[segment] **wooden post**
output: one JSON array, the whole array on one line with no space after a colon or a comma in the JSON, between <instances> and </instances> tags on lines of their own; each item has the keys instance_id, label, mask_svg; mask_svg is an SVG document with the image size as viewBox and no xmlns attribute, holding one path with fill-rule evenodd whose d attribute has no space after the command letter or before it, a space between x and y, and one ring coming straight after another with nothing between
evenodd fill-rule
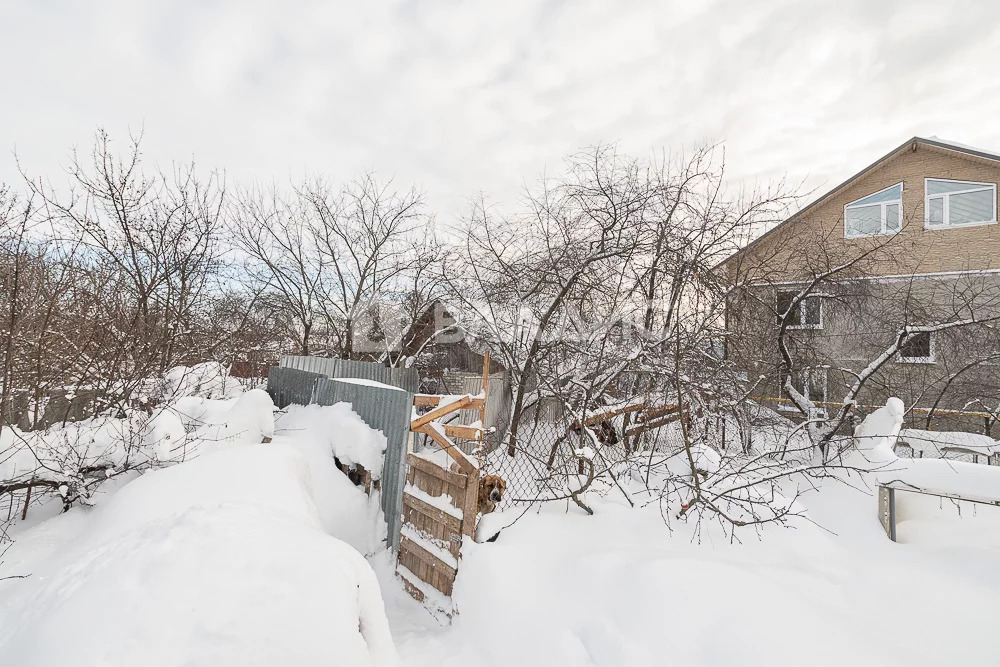
<instances>
[{"instance_id":1,"label":"wooden post","mask_svg":"<svg viewBox=\"0 0 1000 667\"><path fill-rule=\"evenodd\" d=\"M478 510L478 497L480 472L478 468L467 473L467 482L465 498L462 505L463 515L463 534L468 536L474 538L477 520Z\"/></svg>"},{"instance_id":2,"label":"wooden post","mask_svg":"<svg viewBox=\"0 0 1000 667\"><path fill-rule=\"evenodd\" d=\"M486 412L489 384L490 362L490 350L486 349L484 356L484 362L482 380L482 388L481 392L483 396L482 406L480 410L480 428L483 429L483 437L479 448L478 465L480 469L482 468L485 445Z\"/></svg>"}]
</instances>

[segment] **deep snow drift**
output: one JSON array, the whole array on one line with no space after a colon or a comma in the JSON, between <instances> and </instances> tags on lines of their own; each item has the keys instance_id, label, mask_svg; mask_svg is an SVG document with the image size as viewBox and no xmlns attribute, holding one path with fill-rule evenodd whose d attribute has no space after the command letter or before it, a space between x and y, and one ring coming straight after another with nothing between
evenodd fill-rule
<instances>
[{"instance_id":1,"label":"deep snow drift","mask_svg":"<svg viewBox=\"0 0 1000 667\"><path fill-rule=\"evenodd\" d=\"M848 480L862 491L827 480L817 492L802 499L809 516L822 527L801 519L792 528L768 527L759 540L751 530L742 533L743 543L731 543L710 526L701 531L702 543L695 543L693 526L675 521L670 534L655 503L633 509L616 492L587 500L596 513L591 518L571 504L552 504L526 514L493 543L472 545L461 565L454 597L460 612L449 629L424 620L403 593L396 592L384 563L378 566L397 647L410 664L432 666L609 666L676 665L680 667L842 665L888 666L997 665L997 653L993 642L996 600L1000 599L1000 576L995 565L1000 554L1000 516L948 516L970 528L961 539L924 539L924 530L910 543L890 543L878 522L874 497L864 489L865 480L855 475ZM628 488L639 506L645 500L636 484Z\"/></svg>"},{"instance_id":2,"label":"deep snow drift","mask_svg":"<svg viewBox=\"0 0 1000 667\"><path fill-rule=\"evenodd\" d=\"M804 515L787 528L771 525L759 535L746 529L734 543L712 522L697 529L651 497L635 476L621 479L636 508L629 507L620 489L597 485L586 497L596 515L587 516L571 502L550 503L522 514L516 506L483 522L501 534L495 543L466 544L454 595L459 613L448 627L405 594L394 574L377 505L336 470L332 454L371 456L380 442L346 406L278 414L272 444L215 443L211 454L102 489L93 508L78 508L38 523L44 512L35 509L0 566L0 576L31 573L29 578L0 582L0 662L32 667L59 665L246 665L393 664L397 651L402 664L421 666L542 667L672 665L683 667L854 665L922 667L996 665L995 607L1000 595L1000 511L917 498L901 500L900 543L889 542L878 521L872 491L877 471L827 480L799 500ZM207 400L203 414L185 424L189 433L224 422L230 403ZM872 425L872 442L862 447L867 457L897 420Z\"/></svg>"},{"instance_id":3,"label":"deep snow drift","mask_svg":"<svg viewBox=\"0 0 1000 667\"><path fill-rule=\"evenodd\" d=\"M60 665L234 665L393 665L396 659L375 574L355 548L325 533L311 491L313 477L308 461L290 445L280 443L239 445L136 478L94 508L76 508L20 535L6 557L0 576L21 572L32 576L0 583L0 655L5 663L26 667ZM340 494L349 508L360 492L347 484Z\"/></svg>"}]
</instances>

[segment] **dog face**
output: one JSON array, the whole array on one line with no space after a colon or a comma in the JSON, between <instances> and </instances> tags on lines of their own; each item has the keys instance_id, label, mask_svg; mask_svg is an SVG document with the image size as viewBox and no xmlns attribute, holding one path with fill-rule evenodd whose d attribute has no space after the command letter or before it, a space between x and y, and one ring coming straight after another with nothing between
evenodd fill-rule
<instances>
[{"instance_id":1,"label":"dog face","mask_svg":"<svg viewBox=\"0 0 1000 667\"><path fill-rule=\"evenodd\" d=\"M506 483L502 478L496 475L487 475L480 480L479 498L480 502L480 507L484 513L492 512L495 508L496 504L501 501L506 489Z\"/></svg>"}]
</instances>

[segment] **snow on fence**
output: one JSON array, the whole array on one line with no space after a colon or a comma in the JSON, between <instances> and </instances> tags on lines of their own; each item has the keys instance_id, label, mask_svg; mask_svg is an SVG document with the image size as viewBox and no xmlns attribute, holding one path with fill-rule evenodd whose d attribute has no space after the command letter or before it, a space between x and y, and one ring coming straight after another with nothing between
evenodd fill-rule
<instances>
[{"instance_id":1,"label":"snow on fence","mask_svg":"<svg viewBox=\"0 0 1000 667\"><path fill-rule=\"evenodd\" d=\"M974 463L988 463L992 465L1000 465L1000 442L986 435L962 432L934 431L915 429L901 429L895 447L909 449L914 458L940 458L956 460L964 460Z\"/></svg>"},{"instance_id":2,"label":"snow on fence","mask_svg":"<svg viewBox=\"0 0 1000 667\"><path fill-rule=\"evenodd\" d=\"M333 358L286 355L280 358L279 367L296 369L334 378L355 378L371 380L382 384L395 386L414 394L419 392L419 375L415 368L389 368L377 363Z\"/></svg>"},{"instance_id":3,"label":"snow on fence","mask_svg":"<svg viewBox=\"0 0 1000 667\"><path fill-rule=\"evenodd\" d=\"M398 551L406 467L406 457L414 390L418 385L419 378L416 369L389 369L375 363L311 357L286 357L281 358L280 366L268 370L268 390L279 409L291 404L333 405L342 402L351 404L352 409L369 426L384 433L387 441L380 482L380 503L387 526L389 546Z\"/></svg>"},{"instance_id":4,"label":"snow on fence","mask_svg":"<svg viewBox=\"0 0 1000 667\"><path fill-rule=\"evenodd\" d=\"M399 535L406 468L407 444L409 440L409 425L414 393L389 385L349 382L342 378L321 378L317 382L312 402L321 405L333 405L340 402L350 403L354 412L371 427L380 431L386 436L387 444L383 460L380 503L387 526L387 535L391 548L396 551L399 547Z\"/></svg>"}]
</instances>

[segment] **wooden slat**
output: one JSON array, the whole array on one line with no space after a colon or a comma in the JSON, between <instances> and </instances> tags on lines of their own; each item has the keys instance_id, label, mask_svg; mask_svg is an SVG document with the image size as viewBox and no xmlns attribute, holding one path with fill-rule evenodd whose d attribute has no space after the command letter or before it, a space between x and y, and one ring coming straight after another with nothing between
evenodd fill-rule
<instances>
[{"instance_id":1,"label":"wooden slat","mask_svg":"<svg viewBox=\"0 0 1000 667\"><path fill-rule=\"evenodd\" d=\"M440 405L429 412L412 421L409 429L413 431L418 431L420 427L438 419L443 416L467 407L473 400L471 396L466 395L454 401L444 405Z\"/></svg>"},{"instance_id":2,"label":"wooden slat","mask_svg":"<svg viewBox=\"0 0 1000 667\"><path fill-rule=\"evenodd\" d=\"M433 424L426 424L416 430L416 432L429 435L458 465L462 472L470 475L477 467L445 434L440 432Z\"/></svg>"},{"instance_id":3,"label":"wooden slat","mask_svg":"<svg viewBox=\"0 0 1000 667\"><path fill-rule=\"evenodd\" d=\"M666 425L680 419L680 415L676 413L651 421L644 422L634 426L625 432L624 436L629 436Z\"/></svg>"},{"instance_id":4,"label":"wooden slat","mask_svg":"<svg viewBox=\"0 0 1000 667\"><path fill-rule=\"evenodd\" d=\"M453 578L457 575L457 570L449 564L440 559L438 556L427 550L417 543L402 535L400 541L400 550L404 549L415 556L427 565L433 570L446 574Z\"/></svg>"},{"instance_id":5,"label":"wooden slat","mask_svg":"<svg viewBox=\"0 0 1000 667\"><path fill-rule=\"evenodd\" d=\"M438 406L441 400L448 395L415 394L413 405L417 407L431 407ZM481 410L485 408L485 399L477 397L470 397L470 403L463 409Z\"/></svg>"},{"instance_id":6,"label":"wooden slat","mask_svg":"<svg viewBox=\"0 0 1000 667\"><path fill-rule=\"evenodd\" d=\"M424 593L416 585L411 582L407 576L397 571L395 575L399 578L403 585L405 590L418 602L423 602L425 598Z\"/></svg>"},{"instance_id":7,"label":"wooden slat","mask_svg":"<svg viewBox=\"0 0 1000 667\"><path fill-rule=\"evenodd\" d=\"M409 466L419 471L430 475L450 484L465 488L467 477L463 474L450 471L432 462L411 453L407 457L407 462ZM423 489L429 493L431 493L428 489ZM441 495L432 493L431 495Z\"/></svg>"},{"instance_id":8,"label":"wooden slat","mask_svg":"<svg viewBox=\"0 0 1000 667\"><path fill-rule=\"evenodd\" d=\"M404 507L410 508L424 515L432 520L442 524L449 529L457 533L461 533L462 527L462 520L404 491L403 500Z\"/></svg>"},{"instance_id":9,"label":"wooden slat","mask_svg":"<svg viewBox=\"0 0 1000 667\"><path fill-rule=\"evenodd\" d=\"M675 404L666 405L651 407L637 416L637 421L652 421L663 416L674 413L679 409L679 406Z\"/></svg>"},{"instance_id":10,"label":"wooden slat","mask_svg":"<svg viewBox=\"0 0 1000 667\"><path fill-rule=\"evenodd\" d=\"M483 440L483 429L475 427L463 425L444 425L445 435L452 438L455 438L479 441Z\"/></svg>"}]
</instances>

